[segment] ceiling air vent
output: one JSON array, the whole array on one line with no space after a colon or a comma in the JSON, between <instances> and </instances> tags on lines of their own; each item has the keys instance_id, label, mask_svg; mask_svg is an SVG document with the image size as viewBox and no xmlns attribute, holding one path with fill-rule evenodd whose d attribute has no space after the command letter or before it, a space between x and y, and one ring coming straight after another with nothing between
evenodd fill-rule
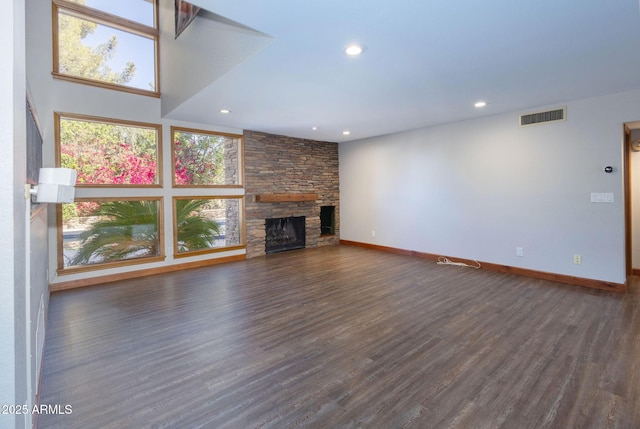
<instances>
[{"instance_id":1,"label":"ceiling air vent","mask_svg":"<svg viewBox=\"0 0 640 429\"><path fill-rule=\"evenodd\" d=\"M544 123L562 121L566 120L566 107L562 108L546 111L520 115L520 126L526 126L539 124Z\"/></svg>"}]
</instances>

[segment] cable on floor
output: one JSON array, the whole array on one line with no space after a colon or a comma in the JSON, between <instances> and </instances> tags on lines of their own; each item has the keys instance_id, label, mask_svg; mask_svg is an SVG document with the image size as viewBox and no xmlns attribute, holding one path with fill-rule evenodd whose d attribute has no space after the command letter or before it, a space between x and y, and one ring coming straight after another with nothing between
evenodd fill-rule
<instances>
[{"instance_id":1,"label":"cable on floor","mask_svg":"<svg viewBox=\"0 0 640 429\"><path fill-rule=\"evenodd\" d=\"M439 256L441 257L438 257L437 264L442 265L452 265L456 266L467 267L477 269L481 269L481 265L477 260L473 260L476 265L471 265L461 262L454 262L447 258L443 256Z\"/></svg>"}]
</instances>

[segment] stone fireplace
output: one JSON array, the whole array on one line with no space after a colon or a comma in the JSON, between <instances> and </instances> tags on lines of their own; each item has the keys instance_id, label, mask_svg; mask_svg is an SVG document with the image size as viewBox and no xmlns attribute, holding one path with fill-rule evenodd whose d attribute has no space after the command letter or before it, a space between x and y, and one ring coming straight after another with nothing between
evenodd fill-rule
<instances>
[{"instance_id":1,"label":"stone fireplace","mask_svg":"<svg viewBox=\"0 0 640 429\"><path fill-rule=\"evenodd\" d=\"M279 218L304 218L304 248L338 244L339 240L339 178L338 143L314 141L245 130L244 134L246 235L248 258L266 254L267 232L267 220ZM333 207L333 231L321 230L321 209L324 205Z\"/></svg>"}]
</instances>

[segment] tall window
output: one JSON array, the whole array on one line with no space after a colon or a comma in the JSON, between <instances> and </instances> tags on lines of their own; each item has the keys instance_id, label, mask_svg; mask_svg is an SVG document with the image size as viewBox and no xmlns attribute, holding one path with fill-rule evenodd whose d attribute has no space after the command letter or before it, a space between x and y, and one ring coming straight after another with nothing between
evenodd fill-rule
<instances>
[{"instance_id":1,"label":"tall window","mask_svg":"<svg viewBox=\"0 0 640 429\"><path fill-rule=\"evenodd\" d=\"M242 151L242 136L238 135L214 133L206 131L172 127L172 156L173 186L178 194L187 194L186 190L179 190L175 188L202 188L200 195L191 196L195 191L190 191L188 196L175 196L173 205L174 253L176 257L188 256L205 253L243 248L245 244L244 233L244 198L241 191L243 174Z\"/></svg>"},{"instance_id":2,"label":"tall window","mask_svg":"<svg viewBox=\"0 0 640 429\"><path fill-rule=\"evenodd\" d=\"M53 75L58 78L146 95L159 96L157 64L159 34L157 24L156 0L53 0L53 38L54 44Z\"/></svg>"},{"instance_id":3,"label":"tall window","mask_svg":"<svg viewBox=\"0 0 640 429\"><path fill-rule=\"evenodd\" d=\"M161 129L160 125L68 114L55 113L56 145L56 165L74 169L78 172L77 188L89 188L74 203L62 205L58 210L59 249L58 269L65 272L163 260L163 233L162 197L131 197L131 191L125 193L124 188L158 188L161 184Z\"/></svg>"}]
</instances>

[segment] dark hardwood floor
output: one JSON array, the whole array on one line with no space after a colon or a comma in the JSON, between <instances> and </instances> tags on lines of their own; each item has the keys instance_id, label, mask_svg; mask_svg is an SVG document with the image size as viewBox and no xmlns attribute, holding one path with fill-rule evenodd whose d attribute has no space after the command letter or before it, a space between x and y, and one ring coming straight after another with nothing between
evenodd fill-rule
<instances>
[{"instance_id":1,"label":"dark hardwood floor","mask_svg":"<svg viewBox=\"0 0 640 429\"><path fill-rule=\"evenodd\" d=\"M493 272L436 264L430 261L348 246L334 246L281 253L222 265L54 293L50 302L41 397L41 404L72 405L72 414L39 416L39 428L399 428L640 428L640 293L637 279L625 295Z\"/></svg>"}]
</instances>

